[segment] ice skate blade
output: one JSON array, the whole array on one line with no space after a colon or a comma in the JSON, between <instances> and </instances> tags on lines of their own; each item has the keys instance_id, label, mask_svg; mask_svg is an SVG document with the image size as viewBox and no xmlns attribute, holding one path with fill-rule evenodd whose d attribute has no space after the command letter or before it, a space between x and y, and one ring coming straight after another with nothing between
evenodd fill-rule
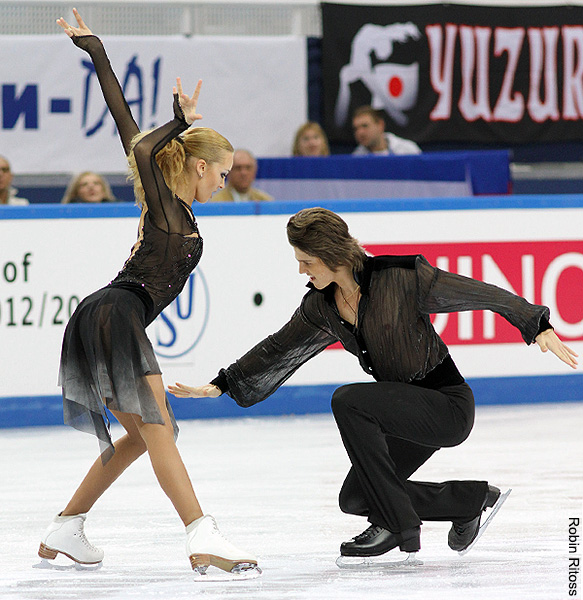
<instances>
[{"instance_id":1,"label":"ice skate blade","mask_svg":"<svg viewBox=\"0 0 583 600\"><path fill-rule=\"evenodd\" d=\"M401 560L395 559L391 559L383 555L375 557L363 557L343 556L337 557L336 564L340 569L355 570L387 570L394 569L411 568L423 565L423 562L416 557L416 553L408 553L407 557Z\"/></svg>"},{"instance_id":2,"label":"ice skate blade","mask_svg":"<svg viewBox=\"0 0 583 600\"><path fill-rule=\"evenodd\" d=\"M248 580L255 579L261 576L262 571L257 565L250 563L240 563L241 566L237 565L229 572L223 570L219 568L209 567L205 565L195 567L193 571L194 575L194 580L198 582L213 582L236 581Z\"/></svg>"},{"instance_id":3,"label":"ice skate blade","mask_svg":"<svg viewBox=\"0 0 583 600\"><path fill-rule=\"evenodd\" d=\"M459 555L462 556L466 554L470 551L480 538L483 534L493 518L497 513L500 509L510 494L512 490L510 487L505 493L501 494L496 502L492 508L491 512L483 523L481 523L480 527L476 536L472 542L464 549L458 552Z\"/></svg>"},{"instance_id":4,"label":"ice skate blade","mask_svg":"<svg viewBox=\"0 0 583 600\"><path fill-rule=\"evenodd\" d=\"M102 567L102 562L91 564L84 564L78 563L66 557L54 560L50 560L42 558L39 563L32 565L32 568L39 569L66 571L74 570L86 572L91 571L96 571Z\"/></svg>"}]
</instances>

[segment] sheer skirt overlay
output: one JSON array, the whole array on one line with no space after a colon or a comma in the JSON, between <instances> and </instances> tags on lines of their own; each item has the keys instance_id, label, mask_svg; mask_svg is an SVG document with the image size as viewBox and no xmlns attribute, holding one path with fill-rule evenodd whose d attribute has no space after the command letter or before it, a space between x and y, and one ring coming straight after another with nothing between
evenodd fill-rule
<instances>
[{"instance_id":1,"label":"sheer skirt overlay","mask_svg":"<svg viewBox=\"0 0 583 600\"><path fill-rule=\"evenodd\" d=\"M137 295L130 291L111 287L107 287L90 295L80 304L67 325L62 348L59 376L59 383L63 391L65 423L83 431L95 434L99 438L102 451L113 451L108 417L104 407L121 412L138 415L147 423L164 423L146 376L161 373L154 351L145 331L146 308ZM166 402L176 433L177 429L171 408Z\"/></svg>"}]
</instances>

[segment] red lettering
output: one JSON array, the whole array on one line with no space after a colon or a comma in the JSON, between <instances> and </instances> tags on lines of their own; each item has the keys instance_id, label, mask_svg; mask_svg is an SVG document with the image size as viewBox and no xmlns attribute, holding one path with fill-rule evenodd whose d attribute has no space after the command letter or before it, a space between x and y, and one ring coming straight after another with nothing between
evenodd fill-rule
<instances>
[{"instance_id":1,"label":"red lettering","mask_svg":"<svg viewBox=\"0 0 583 600\"><path fill-rule=\"evenodd\" d=\"M426 26L430 63L429 72L431 84L438 97L430 115L432 121L451 119L454 96L456 50L459 33L459 59L461 84L457 103L461 116L468 122L479 120L487 122L519 122L527 114L534 122L555 121L561 118L558 95L559 85L563 87L562 116L566 121L583 119L583 26L532 28L487 27L449 24L444 26L436 24ZM528 51L529 84L524 93L515 89L516 74L521 55ZM490 79L492 71L491 62L503 60L504 54L506 58L502 83L499 90L492 89ZM560 34L562 38L563 72L558 74L558 45ZM528 49L525 49L524 39L528 38ZM525 93L529 98L525 106Z\"/></svg>"}]
</instances>

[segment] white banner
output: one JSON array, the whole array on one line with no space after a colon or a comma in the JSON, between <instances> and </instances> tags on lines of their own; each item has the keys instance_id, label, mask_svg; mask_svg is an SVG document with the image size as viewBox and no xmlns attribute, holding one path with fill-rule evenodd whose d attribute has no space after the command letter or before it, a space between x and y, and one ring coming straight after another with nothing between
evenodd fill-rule
<instances>
[{"instance_id":1,"label":"white banner","mask_svg":"<svg viewBox=\"0 0 583 600\"><path fill-rule=\"evenodd\" d=\"M198 108L203 117L199 124L213 128L227 137L235 147L248 148L258 156L289 156L295 130L306 120L307 108L306 73L306 43L303 37L203 37L187 38L130 36L126 37L104 37L104 44L137 123L142 130L163 124L172 118L172 87L180 75L186 92L192 93L199 78L204 80ZM1 74L0 139L0 154L8 157L16 174L68 173L90 170L106 173L126 172L126 160L112 120L107 111L89 56L63 35L49 36L0 37Z\"/></svg>"},{"instance_id":2,"label":"white banner","mask_svg":"<svg viewBox=\"0 0 583 600\"><path fill-rule=\"evenodd\" d=\"M304 296L306 277L298 275L298 267L284 233L288 214L235 216L202 216L198 219L205 246L202 261L178 300L148 329L168 385L176 380L194 384L207 383L218 371L286 322ZM381 252L400 244L409 254L416 246L442 267L481 278L551 306L551 320L557 331L580 355L583 350L583 239L581 235L582 208L524 210L461 210L360 213L343 214L353 233L368 249ZM0 397L60 394L56 384L62 335L69 315L84 296L113 279L127 257L136 234L137 218L65 218L65 207L53 207L62 210L64 219L0 219L0 363L3 367L0 383ZM555 357L523 344L498 316L494 322L478 313L439 315L434 325L444 337L463 375L470 378L574 373ZM344 351L329 349L310 361L288 381L297 385L336 384L367 379L356 358ZM68 215L83 214L83 206L68 207Z\"/></svg>"}]
</instances>

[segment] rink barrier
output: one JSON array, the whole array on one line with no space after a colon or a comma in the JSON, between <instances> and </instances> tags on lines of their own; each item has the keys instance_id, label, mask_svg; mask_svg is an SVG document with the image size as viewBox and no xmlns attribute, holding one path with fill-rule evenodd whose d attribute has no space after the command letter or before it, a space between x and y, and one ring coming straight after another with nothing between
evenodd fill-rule
<instances>
[{"instance_id":1,"label":"rink barrier","mask_svg":"<svg viewBox=\"0 0 583 600\"><path fill-rule=\"evenodd\" d=\"M266 400L248 408L239 407L230 397L224 395L218 398L181 399L168 395L177 420L188 419L241 418L290 415L323 414L331 413L330 403L332 395L339 385L316 385L312 386L283 386ZM578 402L583 401L583 393L580 374L533 377L468 378L467 382L473 390L477 406ZM0 428L13 428L63 425L63 412L61 396L36 396L30 397L0 398Z\"/></svg>"},{"instance_id":2,"label":"rink barrier","mask_svg":"<svg viewBox=\"0 0 583 600\"><path fill-rule=\"evenodd\" d=\"M197 206L197 216L290 215L305 207L320 206L342 213L385 212L464 211L478 210L583 208L583 195L570 195L495 196L374 200L369 199L233 203L213 203ZM291 385L280 388L270 399L244 410L226 395L216 399L171 399L177 419L254 417L294 414L329 413L331 396L338 385ZM474 391L477 405L532 404L547 402L583 402L583 388L580 371L572 374L534 376L468 377L468 382ZM33 395L25 393L18 397L0 392L0 428L59 425L63 422L61 397L57 395ZM136 217L139 210L130 202L95 206L38 204L24 207L0 206L0 220L55 219L81 218L92 219Z\"/></svg>"},{"instance_id":3,"label":"rink barrier","mask_svg":"<svg viewBox=\"0 0 583 600\"><path fill-rule=\"evenodd\" d=\"M566 208L583 208L583 194L558 194L554 195L488 196L437 198L366 199L360 198L337 200L299 200L264 202L226 203L209 203L196 206L196 216L232 216L293 214L304 207L321 207L342 213L402 211L433 211L521 209ZM121 202L90 206L78 204L33 204L26 206L0 206L0 220L17 219L109 218L118 218L131 217L139 215L138 209L133 203Z\"/></svg>"}]
</instances>

